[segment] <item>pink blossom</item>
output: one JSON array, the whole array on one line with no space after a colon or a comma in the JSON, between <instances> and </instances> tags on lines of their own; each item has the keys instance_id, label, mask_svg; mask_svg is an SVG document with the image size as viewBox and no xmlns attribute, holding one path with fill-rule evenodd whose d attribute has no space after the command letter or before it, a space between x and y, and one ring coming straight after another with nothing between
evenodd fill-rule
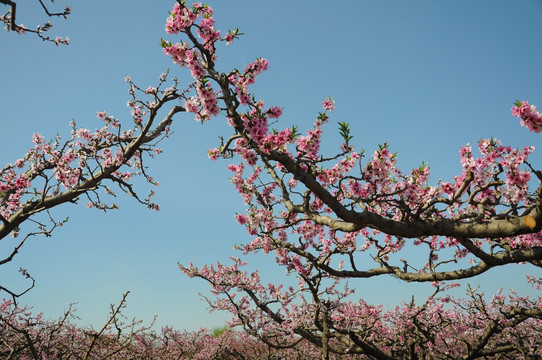
<instances>
[{"instance_id":1,"label":"pink blossom","mask_svg":"<svg viewBox=\"0 0 542 360\"><path fill-rule=\"evenodd\" d=\"M33 135L32 142L36 144L43 144L44 140L44 137L38 133L34 133Z\"/></svg>"},{"instance_id":2,"label":"pink blossom","mask_svg":"<svg viewBox=\"0 0 542 360\"><path fill-rule=\"evenodd\" d=\"M186 62L189 55L190 57L190 52L188 46L184 43L179 43L169 46L165 46L163 49L164 55L171 56L174 62L181 66L186 66Z\"/></svg>"},{"instance_id":3,"label":"pink blossom","mask_svg":"<svg viewBox=\"0 0 542 360\"><path fill-rule=\"evenodd\" d=\"M273 118L278 119L282 114L282 108L281 108L277 106L273 106L267 110L267 115L269 118Z\"/></svg>"},{"instance_id":4,"label":"pink blossom","mask_svg":"<svg viewBox=\"0 0 542 360\"><path fill-rule=\"evenodd\" d=\"M197 113L199 109L199 102L196 98L192 97L188 98L190 99L185 100L184 106L186 111L194 113Z\"/></svg>"},{"instance_id":5,"label":"pink blossom","mask_svg":"<svg viewBox=\"0 0 542 360\"><path fill-rule=\"evenodd\" d=\"M225 35L224 38L226 40L226 44L228 45L232 43L234 39L235 38L233 34L231 34L229 33Z\"/></svg>"},{"instance_id":6,"label":"pink blossom","mask_svg":"<svg viewBox=\"0 0 542 360\"><path fill-rule=\"evenodd\" d=\"M542 132L542 114L538 112L536 106L530 104L526 101L521 102L517 101L515 105L511 110L513 115L521 119L520 124L525 127L529 128L529 131L533 131L536 133Z\"/></svg>"},{"instance_id":7,"label":"pink blossom","mask_svg":"<svg viewBox=\"0 0 542 360\"><path fill-rule=\"evenodd\" d=\"M323 102L322 103L323 107L325 110L329 110L330 112L334 110L335 108L335 101L330 97L329 97Z\"/></svg>"},{"instance_id":8,"label":"pink blossom","mask_svg":"<svg viewBox=\"0 0 542 360\"><path fill-rule=\"evenodd\" d=\"M245 69L245 74L251 74L254 76L258 75L265 71L269 69L269 64L267 60L263 58L259 58L256 62L253 62L247 65Z\"/></svg>"},{"instance_id":9,"label":"pink blossom","mask_svg":"<svg viewBox=\"0 0 542 360\"><path fill-rule=\"evenodd\" d=\"M170 16L167 18L166 23L165 29L168 34L177 34L185 28L191 25L196 19L197 15L185 6L178 3L177 2L174 6Z\"/></svg>"},{"instance_id":10,"label":"pink blossom","mask_svg":"<svg viewBox=\"0 0 542 360\"><path fill-rule=\"evenodd\" d=\"M220 150L217 148L213 148L215 149L212 149L207 152L208 156L211 160L215 161L217 160L220 153Z\"/></svg>"}]
</instances>

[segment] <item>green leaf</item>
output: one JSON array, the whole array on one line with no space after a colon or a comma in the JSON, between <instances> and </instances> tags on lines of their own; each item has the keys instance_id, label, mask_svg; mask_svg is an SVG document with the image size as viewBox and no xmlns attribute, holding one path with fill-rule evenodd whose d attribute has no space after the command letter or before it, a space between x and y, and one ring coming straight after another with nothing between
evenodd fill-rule
<instances>
[{"instance_id":1,"label":"green leaf","mask_svg":"<svg viewBox=\"0 0 542 360\"><path fill-rule=\"evenodd\" d=\"M171 42L166 41L162 38L161 37L161 42L160 44L162 48L170 47L172 46Z\"/></svg>"},{"instance_id":2,"label":"green leaf","mask_svg":"<svg viewBox=\"0 0 542 360\"><path fill-rule=\"evenodd\" d=\"M349 143L349 141L354 137L350 135L350 125L346 122L338 122L339 128L339 132L347 144Z\"/></svg>"},{"instance_id":3,"label":"green leaf","mask_svg":"<svg viewBox=\"0 0 542 360\"><path fill-rule=\"evenodd\" d=\"M292 126L291 130L292 134L291 132L291 138L293 139L300 135L300 133L298 131L298 127L296 126Z\"/></svg>"}]
</instances>

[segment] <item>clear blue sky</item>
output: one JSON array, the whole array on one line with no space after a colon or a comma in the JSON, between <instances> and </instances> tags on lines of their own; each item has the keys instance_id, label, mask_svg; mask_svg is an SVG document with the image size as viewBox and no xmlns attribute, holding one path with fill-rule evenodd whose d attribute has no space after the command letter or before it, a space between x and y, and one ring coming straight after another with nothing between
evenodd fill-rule
<instances>
[{"instance_id":1,"label":"clear blue sky","mask_svg":"<svg viewBox=\"0 0 542 360\"><path fill-rule=\"evenodd\" d=\"M370 153L385 141L399 155L399 165L405 172L425 161L431 165L433 184L440 179L449 180L459 172L458 147L492 135L513 146L536 145L532 160L540 169L541 138L519 127L519 121L511 116L510 109L515 99L526 99L542 108L542 30L542 0L503 1L497 0L465 1L271 1L235 0L211 2L218 25L223 31L237 27L247 35L219 53L218 69L241 68L258 57L266 57L271 67L252 90L269 105L284 106L283 125L299 124L301 130L311 126L324 98L331 96L337 101L324 146L331 151L338 147L334 121L350 121L354 134L354 145ZM32 238L13 262L0 268L0 280L22 289L16 269L25 266L37 281L36 288L22 299L50 317L58 317L69 303L77 302L82 323L100 325L105 319L110 301L117 303L124 291L129 290L127 315L149 321L157 313L159 325L169 324L178 329L222 326L229 314L209 314L197 292L207 293L207 286L200 280L186 278L177 268L177 262L207 264L238 255L231 247L250 238L232 217L245 208L228 179L227 161L210 162L204 152L218 145L218 136L229 134L222 118L201 126L189 115L179 116L173 126L174 136L163 145L164 153L151 164L151 173L160 183L157 199L163 207L158 214L125 197L118 200L121 210L105 213L86 209L83 204L65 206L53 212L59 217L70 215L70 221L51 238ZM168 69L180 75L175 65L162 54L159 44L166 18L175 1L56 1L58 7L71 6L74 12L66 21L54 19L53 35L70 36L72 45L58 48L33 36L0 32L2 78L0 86L2 165L20 158L31 146L31 135L37 131L50 138L58 133L69 137L69 122L73 117L79 125L92 129L100 126L95 112L104 110L117 117L130 121L124 77L128 74L142 87L153 84L159 75ZM425 286L404 285L392 279L350 282L369 302L393 306L415 294L419 302L430 289ZM470 280L491 294L500 286L536 294L524 285L523 274L541 270L525 266L509 266ZM47 21L36 4L18 4L18 20L28 26ZM272 258L258 258L265 279L282 279L284 270L273 266ZM0 250L6 252L10 244L3 240Z\"/></svg>"}]
</instances>

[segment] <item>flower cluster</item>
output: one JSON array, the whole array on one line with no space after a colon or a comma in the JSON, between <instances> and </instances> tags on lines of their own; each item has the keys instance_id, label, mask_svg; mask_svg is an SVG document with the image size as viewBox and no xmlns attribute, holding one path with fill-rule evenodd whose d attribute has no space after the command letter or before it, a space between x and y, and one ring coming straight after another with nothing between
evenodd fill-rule
<instances>
[{"instance_id":1,"label":"flower cluster","mask_svg":"<svg viewBox=\"0 0 542 360\"><path fill-rule=\"evenodd\" d=\"M514 106L511 110L513 115L521 119L520 124L528 129L536 133L542 132L542 114L538 112L536 106L530 104L526 101L521 102L517 101Z\"/></svg>"},{"instance_id":2,"label":"flower cluster","mask_svg":"<svg viewBox=\"0 0 542 360\"><path fill-rule=\"evenodd\" d=\"M215 92L211 87L209 83L199 83L197 87L197 91L198 97L191 99L192 103L189 101L185 102L187 111L196 112L196 120L199 121L201 120L202 123L219 114L220 110L216 96ZM194 102L198 101L201 108L197 112L193 110L197 109Z\"/></svg>"},{"instance_id":3,"label":"flower cluster","mask_svg":"<svg viewBox=\"0 0 542 360\"><path fill-rule=\"evenodd\" d=\"M204 48L210 52L204 55L205 61L202 57L202 54L195 48L191 48L188 44L183 42L173 43L162 40L161 45L166 56L170 56L175 63L182 67L188 68L192 76L196 81L196 94L186 99L184 104L186 111L195 113L197 121L205 122L220 112L218 105L217 95L210 84L205 79L208 75L206 68L208 65L208 61L213 61L215 49L214 44L220 37L220 33L214 27L213 11L211 7L196 2L191 9L182 4L176 3L167 20L166 25L166 32L169 34L176 34L191 26L196 21L198 17L201 17L201 21L198 27L198 37L202 40Z\"/></svg>"},{"instance_id":4,"label":"flower cluster","mask_svg":"<svg viewBox=\"0 0 542 360\"><path fill-rule=\"evenodd\" d=\"M241 105L248 105L251 101L249 89L250 85L254 84L256 77L260 74L268 69L269 65L267 60L263 58L260 58L253 62L247 65L243 74L239 74L238 72L235 72L230 75L228 79L233 86L234 86L237 97Z\"/></svg>"},{"instance_id":5,"label":"flower cluster","mask_svg":"<svg viewBox=\"0 0 542 360\"><path fill-rule=\"evenodd\" d=\"M191 26L193 22L197 19L198 12L202 7L196 6L192 9L191 9L180 3L176 3L173 8L169 16L166 21L165 29L168 34L176 34L182 31L187 27Z\"/></svg>"},{"instance_id":6,"label":"flower cluster","mask_svg":"<svg viewBox=\"0 0 542 360\"><path fill-rule=\"evenodd\" d=\"M534 147L524 147L522 150L518 149L513 149L509 146L503 146L499 140L495 139L481 139L477 145L482 156L475 159L472 152L472 148L468 144L460 149L460 160L463 167L463 175L459 178L462 182L468 176L472 178L472 183L480 188L486 188L478 193L477 198L479 200L487 199L495 204L496 197L503 195L506 201L516 204L525 200L526 195L528 191L528 183L532 174L527 170L521 170L520 166L525 163L530 153L534 152ZM493 186L486 186L492 182L496 172L500 172L501 168L505 170L505 181L504 186L500 187L498 192L496 187L497 183ZM453 189L446 185L446 190L451 196L454 190L458 189L461 183L458 181Z\"/></svg>"}]
</instances>

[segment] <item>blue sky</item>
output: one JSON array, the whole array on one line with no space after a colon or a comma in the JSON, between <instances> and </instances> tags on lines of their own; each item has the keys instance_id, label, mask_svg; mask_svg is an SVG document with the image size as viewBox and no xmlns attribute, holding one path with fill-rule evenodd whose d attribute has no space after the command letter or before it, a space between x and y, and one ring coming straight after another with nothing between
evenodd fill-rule
<instances>
[{"instance_id":1,"label":"blue sky","mask_svg":"<svg viewBox=\"0 0 542 360\"><path fill-rule=\"evenodd\" d=\"M243 67L258 57L268 58L271 68L261 76L252 90L269 105L284 106L283 125L297 124L302 130L310 127L325 97L332 96L336 102L323 147L334 152L340 144L333 124L338 120L351 123L356 148L370 152L386 141L399 156L398 166L406 171L425 162L431 165L433 184L440 179L449 180L460 171L458 147L491 135L512 146L534 145L538 147L531 159L540 169L540 136L527 132L511 114L509 109L517 98L542 106L542 33L539 26L542 12L541 0L503 1L345 1L341 2L232 0L211 2L219 28L224 31L237 27L246 35L219 53L218 68L224 71ZM227 161L210 162L204 152L218 145L218 136L230 134L221 117L200 127L189 114L178 117L173 126L174 136L163 144L164 153L151 164L151 174L160 182L157 198L163 209L155 214L125 196L118 200L121 210L105 213L86 209L82 204L65 206L54 211L58 218L69 215L71 220L51 238L32 238L13 262L0 268L0 279L18 289L23 286L15 270L25 266L37 281L36 287L22 299L50 317L58 317L69 303L76 302L82 323L99 326L105 319L109 302L118 302L123 292L131 289L126 315L150 321L157 313L159 326L167 324L179 329L221 326L229 315L208 312L197 292L207 293L207 287L202 281L186 278L177 268L177 262L207 264L238 255L231 247L250 238L232 217L245 208L228 179ZM174 1L80 0L57 2L56 7L72 6L73 14L66 20L54 19L53 35L69 36L72 45L57 48L32 36L0 32L2 79L0 90L2 163L14 162L29 149L34 131L53 138L57 132L67 137L72 117L78 125L92 129L100 126L95 113L103 110L128 122L126 74L144 89L169 68L184 81L190 81L159 49L160 37L175 41L164 32L165 20ZM350 282L367 301L392 306L414 294L421 300L430 290L427 286L402 284L393 279ZM500 286L535 295L534 291L524 285L523 274L541 270L525 266L509 266L470 280L491 294ZM46 21L38 6L19 3L17 20L29 26ZM283 273L270 258L256 257L265 280L282 280ZM5 252L10 246L5 240L0 249Z\"/></svg>"}]
</instances>

